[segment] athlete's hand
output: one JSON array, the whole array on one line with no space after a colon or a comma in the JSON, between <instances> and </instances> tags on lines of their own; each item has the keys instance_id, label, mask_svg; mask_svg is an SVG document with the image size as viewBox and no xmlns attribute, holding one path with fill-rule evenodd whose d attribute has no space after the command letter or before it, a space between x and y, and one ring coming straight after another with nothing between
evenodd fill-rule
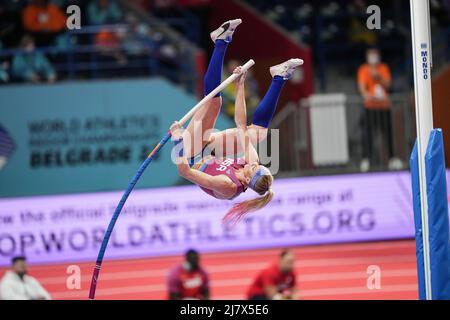
<instances>
[{"instance_id":1,"label":"athlete's hand","mask_svg":"<svg viewBox=\"0 0 450 320\"><path fill-rule=\"evenodd\" d=\"M184 130L180 122L176 121L171 125L170 130L170 131L174 140L178 140L182 138L182 133L183 135Z\"/></svg>"},{"instance_id":2,"label":"athlete's hand","mask_svg":"<svg viewBox=\"0 0 450 320\"><path fill-rule=\"evenodd\" d=\"M239 66L235 68L233 72L235 74L240 74L240 75L236 80L237 84L243 84L245 82L247 71L243 72L242 71L242 66Z\"/></svg>"}]
</instances>

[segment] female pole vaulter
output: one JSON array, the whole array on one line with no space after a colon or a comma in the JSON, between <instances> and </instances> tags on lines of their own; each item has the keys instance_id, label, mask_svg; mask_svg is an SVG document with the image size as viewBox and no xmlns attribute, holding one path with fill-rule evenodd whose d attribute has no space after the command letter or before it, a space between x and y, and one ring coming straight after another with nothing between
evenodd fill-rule
<instances>
[{"instance_id":1,"label":"female pole vaulter","mask_svg":"<svg viewBox=\"0 0 450 320\"><path fill-rule=\"evenodd\" d=\"M295 68L303 64L303 59L292 59L271 67L270 72L273 78L272 82L264 97L254 112L252 125L247 126L245 95L245 72L237 80L237 91L235 105L235 118L236 128L218 132L212 132L223 102L220 93L198 110L193 117L185 131L178 122L174 122L170 129L175 145L174 150L177 156L176 162L180 176L197 185L208 194L218 199L232 200L251 187L260 197L238 203L234 205L224 218L225 222L231 221L238 222L246 213L260 209L267 205L273 197L272 185L273 177L268 168L259 163L259 157L255 147L258 143L267 137L269 124L276 110L277 102L284 84L291 76ZM213 53L204 79L205 95L209 93L221 83L222 71L224 58L227 47L231 42L233 33L242 20L236 19L225 22L216 30L211 33L211 38L215 45ZM226 141L232 140L237 154L244 153L243 157L235 159L226 157ZM195 142L193 138L198 136L202 138L201 144ZM241 67L237 67L233 73L241 73Z\"/></svg>"}]
</instances>

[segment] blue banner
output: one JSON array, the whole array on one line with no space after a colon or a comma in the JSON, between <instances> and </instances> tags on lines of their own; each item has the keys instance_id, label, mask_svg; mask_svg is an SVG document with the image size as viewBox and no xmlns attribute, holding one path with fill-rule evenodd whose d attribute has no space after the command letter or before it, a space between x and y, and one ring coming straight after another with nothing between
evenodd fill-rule
<instances>
[{"instance_id":1,"label":"blue banner","mask_svg":"<svg viewBox=\"0 0 450 320\"><path fill-rule=\"evenodd\" d=\"M161 79L112 81L69 83L50 85L31 85L7 86L0 89L0 197L9 197L64 193L75 193L108 190L120 190L125 188L139 166L165 133L172 122L179 119L197 103L196 98L186 93L181 89ZM175 185L179 180L178 173L170 158L170 147L163 149L139 182L137 187L158 187ZM217 128L224 129L234 125L229 119L220 117L217 123Z\"/></svg>"}]
</instances>

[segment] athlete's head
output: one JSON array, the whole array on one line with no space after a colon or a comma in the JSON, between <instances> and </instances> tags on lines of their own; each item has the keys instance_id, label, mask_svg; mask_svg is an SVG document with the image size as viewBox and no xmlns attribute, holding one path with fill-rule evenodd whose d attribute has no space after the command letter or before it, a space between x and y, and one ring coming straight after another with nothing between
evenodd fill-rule
<instances>
[{"instance_id":1,"label":"athlete's head","mask_svg":"<svg viewBox=\"0 0 450 320\"><path fill-rule=\"evenodd\" d=\"M244 166L243 171L244 178L242 182L246 187L249 187L259 194L262 195L268 190L272 183L273 179L269 169L262 165L257 162L253 162Z\"/></svg>"},{"instance_id":2,"label":"athlete's head","mask_svg":"<svg viewBox=\"0 0 450 320\"><path fill-rule=\"evenodd\" d=\"M248 187L252 189L262 197L244 201L234 205L224 218L225 221L229 221L233 220L237 223L246 213L263 208L273 199L273 193L272 189L273 177L268 168L257 163L253 163L244 165L244 184Z\"/></svg>"},{"instance_id":3,"label":"athlete's head","mask_svg":"<svg viewBox=\"0 0 450 320\"><path fill-rule=\"evenodd\" d=\"M273 181L273 177L270 172L268 168L262 165L257 164L251 164L247 170L249 175L248 186L260 195L264 195L271 187ZM244 168L244 175L245 173L245 166Z\"/></svg>"},{"instance_id":4,"label":"athlete's head","mask_svg":"<svg viewBox=\"0 0 450 320\"><path fill-rule=\"evenodd\" d=\"M252 177L255 173L256 171L259 167L260 166L258 162L254 162L252 163L248 163L244 165L243 171L245 179L246 180L242 182L247 186L250 184L250 181Z\"/></svg>"}]
</instances>

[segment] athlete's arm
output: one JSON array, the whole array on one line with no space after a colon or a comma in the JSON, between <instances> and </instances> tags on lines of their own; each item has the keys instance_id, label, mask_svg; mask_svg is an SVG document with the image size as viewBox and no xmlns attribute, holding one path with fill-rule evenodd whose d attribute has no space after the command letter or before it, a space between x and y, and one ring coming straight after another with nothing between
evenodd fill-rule
<instances>
[{"instance_id":1,"label":"athlete's arm","mask_svg":"<svg viewBox=\"0 0 450 320\"><path fill-rule=\"evenodd\" d=\"M231 196L235 194L236 190L236 186L231 179L224 175L212 176L201 171L190 168L187 158L183 155L176 157L176 163L178 170L180 176L202 187L212 190L225 196ZM170 129L175 140L181 139L182 134L181 125L179 122L174 122Z\"/></svg>"},{"instance_id":2,"label":"athlete's arm","mask_svg":"<svg viewBox=\"0 0 450 320\"><path fill-rule=\"evenodd\" d=\"M179 174L184 178L204 188L212 190L225 196L231 196L235 194L236 190L236 186L231 179L224 175L212 176L198 170L192 169L189 166L186 161L185 165L179 166L178 167Z\"/></svg>"},{"instance_id":3,"label":"athlete's arm","mask_svg":"<svg viewBox=\"0 0 450 320\"><path fill-rule=\"evenodd\" d=\"M245 94L245 81L246 73L244 73L237 79L237 91L235 103L235 121L237 128L237 136L238 142L244 151L244 155L246 163L259 162L259 157L256 150L251 141L249 134L253 134L248 132L247 121L246 107ZM241 71L239 66L234 72L238 73ZM258 132L252 132L255 134Z\"/></svg>"},{"instance_id":4,"label":"athlete's arm","mask_svg":"<svg viewBox=\"0 0 450 320\"><path fill-rule=\"evenodd\" d=\"M245 89L245 85L246 71L236 80L237 89L236 87L235 109L234 120L238 129L243 128L247 128L247 117L246 110ZM233 73L241 73L241 67L237 67Z\"/></svg>"}]
</instances>

